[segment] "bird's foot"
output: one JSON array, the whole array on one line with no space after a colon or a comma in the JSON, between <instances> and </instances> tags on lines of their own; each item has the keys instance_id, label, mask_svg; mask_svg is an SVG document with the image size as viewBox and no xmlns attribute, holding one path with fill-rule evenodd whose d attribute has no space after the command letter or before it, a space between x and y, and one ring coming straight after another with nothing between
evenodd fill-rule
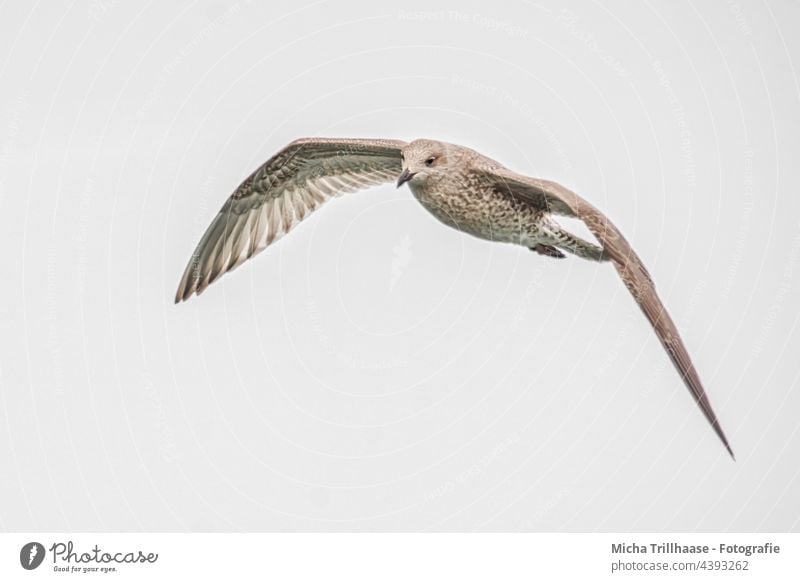
<instances>
[{"instance_id":1,"label":"bird's foot","mask_svg":"<svg viewBox=\"0 0 800 582\"><path fill-rule=\"evenodd\" d=\"M538 253L538 254L547 256L555 258L565 258L564 254L554 246L542 244L537 244L529 249Z\"/></svg>"}]
</instances>

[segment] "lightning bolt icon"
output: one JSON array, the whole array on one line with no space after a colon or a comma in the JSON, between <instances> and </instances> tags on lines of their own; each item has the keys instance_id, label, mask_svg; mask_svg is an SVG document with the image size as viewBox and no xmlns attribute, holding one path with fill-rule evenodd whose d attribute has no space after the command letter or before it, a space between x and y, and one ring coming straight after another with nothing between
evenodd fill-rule
<instances>
[{"instance_id":1,"label":"lightning bolt icon","mask_svg":"<svg viewBox=\"0 0 800 582\"><path fill-rule=\"evenodd\" d=\"M34 559L38 552L38 547L35 543L31 548L29 556L29 561L28 565L31 565Z\"/></svg>"}]
</instances>

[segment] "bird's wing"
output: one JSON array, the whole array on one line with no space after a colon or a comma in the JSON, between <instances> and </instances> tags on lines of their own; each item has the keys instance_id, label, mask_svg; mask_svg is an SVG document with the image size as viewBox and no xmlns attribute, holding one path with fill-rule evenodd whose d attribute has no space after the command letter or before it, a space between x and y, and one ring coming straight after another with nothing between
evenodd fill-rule
<instances>
[{"instance_id":1,"label":"bird's wing","mask_svg":"<svg viewBox=\"0 0 800 582\"><path fill-rule=\"evenodd\" d=\"M486 171L486 179L493 181L497 189L546 211L580 219L595 236L614 265L624 283L650 322L659 339L695 400L732 457L733 453L727 439L711 406L708 397L679 333L673 321L660 300L651 277L641 260L615 225L599 210L572 191L554 182L523 176L505 168L494 167Z\"/></svg>"},{"instance_id":2,"label":"bird's wing","mask_svg":"<svg viewBox=\"0 0 800 582\"><path fill-rule=\"evenodd\" d=\"M267 161L242 182L225 203L202 237L185 270L175 297L176 303L187 299L194 293L200 294L207 286L279 238L326 201L337 195L392 181L401 172L401 149L407 144L398 140L303 138L294 141Z\"/></svg>"}]
</instances>

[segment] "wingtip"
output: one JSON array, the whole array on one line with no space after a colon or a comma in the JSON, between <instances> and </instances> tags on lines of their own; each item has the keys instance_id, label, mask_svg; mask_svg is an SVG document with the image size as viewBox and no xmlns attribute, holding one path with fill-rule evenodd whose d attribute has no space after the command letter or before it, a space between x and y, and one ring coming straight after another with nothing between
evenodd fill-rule
<instances>
[{"instance_id":1,"label":"wingtip","mask_svg":"<svg viewBox=\"0 0 800 582\"><path fill-rule=\"evenodd\" d=\"M178 304L186 301L193 295L193 291L186 289L181 285L178 289L174 298L174 304Z\"/></svg>"},{"instance_id":2,"label":"wingtip","mask_svg":"<svg viewBox=\"0 0 800 582\"><path fill-rule=\"evenodd\" d=\"M185 294L185 290L184 285L182 280L181 283L178 288L175 295L174 300L174 304L178 304L186 299Z\"/></svg>"},{"instance_id":3,"label":"wingtip","mask_svg":"<svg viewBox=\"0 0 800 582\"><path fill-rule=\"evenodd\" d=\"M736 458L734 453L731 447L726 443L725 445L728 452L731 458L734 462L736 462Z\"/></svg>"},{"instance_id":4,"label":"wingtip","mask_svg":"<svg viewBox=\"0 0 800 582\"><path fill-rule=\"evenodd\" d=\"M184 302L186 302L195 294L199 295L201 293L198 291L183 291L185 292L180 292L175 296L174 303L177 304Z\"/></svg>"},{"instance_id":5,"label":"wingtip","mask_svg":"<svg viewBox=\"0 0 800 582\"><path fill-rule=\"evenodd\" d=\"M734 462L736 461L735 455L729 443L726 435L722 430L718 420L715 415L711 419L712 426L717 434L719 439Z\"/></svg>"},{"instance_id":6,"label":"wingtip","mask_svg":"<svg viewBox=\"0 0 800 582\"><path fill-rule=\"evenodd\" d=\"M712 422L712 426L717 434L719 439L734 462L737 460L731 446L730 445L726 436L722 430L715 416Z\"/></svg>"},{"instance_id":7,"label":"wingtip","mask_svg":"<svg viewBox=\"0 0 800 582\"><path fill-rule=\"evenodd\" d=\"M721 442L734 462L736 461L735 455L724 432L721 427L719 421L716 416L711 412L709 407L708 409L711 415L709 419L710 419L712 426L718 437ZM703 408L704 412L707 409Z\"/></svg>"},{"instance_id":8,"label":"wingtip","mask_svg":"<svg viewBox=\"0 0 800 582\"><path fill-rule=\"evenodd\" d=\"M175 295L174 302L176 304L187 301L191 298L193 294L200 294L202 291L202 285L198 285L197 266L191 261L183 275L180 282Z\"/></svg>"}]
</instances>

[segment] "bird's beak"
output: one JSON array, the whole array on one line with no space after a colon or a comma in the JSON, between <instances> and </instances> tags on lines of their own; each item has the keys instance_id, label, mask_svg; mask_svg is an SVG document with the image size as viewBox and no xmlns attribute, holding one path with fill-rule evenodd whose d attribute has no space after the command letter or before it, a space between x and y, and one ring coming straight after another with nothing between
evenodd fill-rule
<instances>
[{"instance_id":1,"label":"bird's beak","mask_svg":"<svg viewBox=\"0 0 800 582\"><path fill-rule=\"evenodd\" d=\"M411 173L408 169L404 169L398 178L397 183L397 189L401 186L412 178L413 178L416 173L412 172Z\"/></svg>"}]
</instances>

